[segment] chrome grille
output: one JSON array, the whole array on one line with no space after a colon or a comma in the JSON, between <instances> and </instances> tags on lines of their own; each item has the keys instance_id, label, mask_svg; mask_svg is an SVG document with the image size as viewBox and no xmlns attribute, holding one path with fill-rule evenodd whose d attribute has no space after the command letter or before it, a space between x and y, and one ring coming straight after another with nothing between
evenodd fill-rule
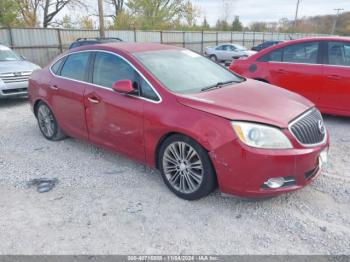
<instances>
[{"instance_id":1,"label":"chrome grille","mask_svg":"<svg viewBox=\"0 0 350 262\"><path fill-rule=\"evenodd\" d=\"M23 72L16 72L6 73L0 74L0 78L4 83L8 83L23 82L28 81L29 78L32 72L30 71L27 71Z\"/></svg>"},{"instance_id":2,"label":"chrome grille","mask_svg":"<svg viewBox=\"0 0 350 262\"><path fill-rule=\"evenodd\" d=\"M310 146L319 144L324 142L326 135L326 130L321 113L315 108L307 112L300 117L293 121L290 125L290 130L300 144Z\"/></svg>"}]
</instances>

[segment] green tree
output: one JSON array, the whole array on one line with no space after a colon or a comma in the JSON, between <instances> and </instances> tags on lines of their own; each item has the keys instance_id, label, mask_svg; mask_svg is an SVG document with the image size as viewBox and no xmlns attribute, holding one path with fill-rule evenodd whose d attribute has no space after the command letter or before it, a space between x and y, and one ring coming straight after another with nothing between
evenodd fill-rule
<instances>
[{"instance_id":1,"label":"green tree","mask_svg":"<svg viewBox=\"0 0 350 262\"><path fill-rule=\"evenodd\" d=\"M201 27L202 27L202 30L209 30L210 28L210 26L208 22L206 17L204 17Z\"/></svg>"},{"instance_id":2,"label":"green tree","mask_svg":"<svg viewBox=\"0 0 350 262\"><path fill-rule=\"evenodd\" d=\"M263 32L268 31L268 28L267 23L263 22L255 22L251 23L249 27L251 31L258 32Z\"/></svg>"},{"instance_id":3,"label":"green tree","mask_svg":"<svg viewBox=\"0 0 350 262\"><path fill-rule=\"evenodd\" d=\"M196 23L196 19L200 16L200 12L198 8L195 6L189 1L187 1L184 5L183 16L187 26L191 27L195 27Z\"/></svg>"},{"instance_id":4,"label":"green tree","mask_svg":"<svg viewBox=\"0 0 350 262\"><path fill-rule=\"evenodd\" d=\"M230 27L228 22L226 21L228 20L222 19L224 20L218 19L216 23L215 29L219 31L230 31Z\"/></svg>"},{"instance_id":5,"label":"green tree","mask_svg":"<svg viewBox=\"0 0 350 262\"><path fill-rule=\"evenodd\" d=\"M0 3L0 26L4 26L9 27L13 26L17 26L22 23L21 22L18 18L19 8L19 4L12 0L1 0Z\"/></svg>"},{"instance_id":6,"label":"green tree","mask_svg":"<svg viewBox=\"0 0 350 262\"><path fill-rule=\"evenodd\" d=\"M234 21L232 23L232 31L242 31L243 29L243 25L240 21L239 16L235 16Z\"/></svg>"},{"instance_id":7,"label":"green tree","mask_svg":"<svg viewBox=\"0 0 350 262\"><path fill-rule=\"evenodd\" d=\"M135 17L135 26L141 29L164 29L171 28L175 25L178 24L182 17L184 9L184 5L183 0L129 0L126 4L128 8L131 15Z\"/></svg>"}]
</instances>

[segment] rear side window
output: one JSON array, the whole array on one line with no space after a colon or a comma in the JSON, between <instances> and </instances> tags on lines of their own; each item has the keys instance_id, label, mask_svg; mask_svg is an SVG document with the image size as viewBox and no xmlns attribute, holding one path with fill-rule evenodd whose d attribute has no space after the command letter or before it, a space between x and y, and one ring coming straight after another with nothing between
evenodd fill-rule
<instances>
[{"instance_id":1,"label":"rear side window","mask_svg":"<svg viewBox=\"0 0 350 262\"><path fill-rule=\"evenodd\" d=\"M87 72L89 56L90 56L90 52L82 52L80 53L76 53L68 56L68 57L65 62L61 71L61 76L72 79L82 81L84 80L86 72Z\"/></svg>"},{"instance_id":2,"label":"rear side window","mask_svg":"<svg viewBox=\"0 0 350 262\"><path fill-rule=\"evenodd\" d=\"M306 43L298 44L287 46L283 49L283 56L282 61L284 62L297 63L316 64L318 59L319 42L308 42Z\"/></svg>"},{"instance_id":3,"label":"rear side window","mask_svg":"<svg viewBox=\"0 0 350 262\"><path fill-rule=\"evenodd\" d=\"M283 49L278 49L273 51L272 51L267 54L266 54L258 59L259 62L274 62L272 61L280 62L282 61Z\"/></svg>"},{"instance_id":4,"label":"rear side window","mask_svg":"<svg viewBox=\"0 0 350 262\"><path fill-rule=\"evenodd\" d=\"M65 58L61 58L61 59L57 61L53 66L52 64L51 70L54 74L59 75L60 73L59 71L63 62Z\"/></svg>"},{"instance_id":5,"label":"rear side window","mask_svg":"<svg viewBox=\"0 0 350 262\"><path fill-rule=\"evenodd\" d=\"M334 65L346 66L350 66L350 43L340 42L329 42L328 45L328 58L329 64Z\"/></svg>"}]
</instances>

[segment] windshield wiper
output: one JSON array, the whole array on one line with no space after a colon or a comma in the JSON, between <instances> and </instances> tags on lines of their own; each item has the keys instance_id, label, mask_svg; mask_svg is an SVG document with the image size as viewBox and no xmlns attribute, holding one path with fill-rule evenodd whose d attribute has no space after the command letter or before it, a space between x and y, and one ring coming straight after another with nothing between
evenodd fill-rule
<instances>
[{"instance_id":1,"label":"windshield wiper","mask_svg":"<svg viewBox=\"0 0 350 262\"><path fill-rule=\"evenodd\" d=\"M221 82L217 82L216 84L206 87L202 88L201 91L206 91L208 90L221 88L226 85L233 83L240 83L239 81L231 80L229 81Z\"/></svg>"}]
</instances>

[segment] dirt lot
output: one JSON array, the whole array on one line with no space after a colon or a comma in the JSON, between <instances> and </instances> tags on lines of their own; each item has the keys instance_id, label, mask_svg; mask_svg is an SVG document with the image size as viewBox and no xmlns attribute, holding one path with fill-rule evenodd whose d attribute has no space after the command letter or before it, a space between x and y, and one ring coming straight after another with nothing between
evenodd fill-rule
<instances>
[{"instance_id":1,"label":"dirt lot","mask_svg":"<svg viewBox=\"0 0 350 262\"><path fill-rule=\"evenodd\" d=\"M332 145L329 158L330 163L318 180L301 191L266 200L250 201L222 196L218 191L201 200L193 202L181 200L168 191L157 172L122 156L111 153L74 139L69 139L59 142L49 142L40 134L29 106L25 100L0 101L0 254L185 254L350 254L350 119L328 116L324 118L331 133ZM33 188L28 188L26 181L38 177L59 178L59 183L51 192L40 194Z\"/></svg>"}]
</instances>

